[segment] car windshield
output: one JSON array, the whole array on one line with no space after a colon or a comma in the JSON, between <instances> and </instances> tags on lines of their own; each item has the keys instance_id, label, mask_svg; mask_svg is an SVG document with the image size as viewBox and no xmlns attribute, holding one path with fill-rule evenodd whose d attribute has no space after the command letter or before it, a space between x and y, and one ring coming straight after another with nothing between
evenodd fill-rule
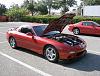
<instances>
[{"instance_id":1,"label":"car windshield","mask_svg":"<svg viewBox=\"0 0 100 76\"><path fill-rule=\"evenodd\" d=\"M38 26L33 26L33 28L35 32L38 36L41 36L42 35L44 30L46 29L47 25L42 25Z\"/></svg>"},{"instance_id":2,"label":"car windshield","mask_svg":"<svg viewBox=\"0 0 100 76\"><path fill-rule=\"evenodd\" d=\"M33 28L35 32L37 35L38 36L42 36L45 29L46 29L47 25L42 25L38 26L33 26ZM48 35L60 33L59 31L49 31L51 32L44 34L47 35Z\"/></svg>"},{"instance_id":3,"label":"car windshield","mask_svg":"<svg viewBox=\"0 0 100 76\"><path fill-rule=\"evenodd\" d=\"M96 26L100 26L100 24L99 24L95 22L93 22Z\"/></svg>"}]
</instances>

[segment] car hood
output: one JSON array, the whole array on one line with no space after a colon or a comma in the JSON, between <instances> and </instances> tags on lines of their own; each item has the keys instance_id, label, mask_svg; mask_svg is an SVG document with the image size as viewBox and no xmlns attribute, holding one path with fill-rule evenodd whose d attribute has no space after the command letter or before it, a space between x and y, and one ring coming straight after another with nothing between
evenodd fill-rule
<instances>
[{"instance_id":1,"label":"car hood","mask_svg":"<svg viewBox=\"0 0 100 76\"><path fill-rule=\"evenodd\" d=\"M49 22L49 24L44 31L43 34L45 34L51 31L57 31L62 32L62 31L66 25L72 23L73 17L76 15L72 13L67 13L69 14L66 14L57 19L53 20L54 21Z\"/></svg>"}]
</instances>

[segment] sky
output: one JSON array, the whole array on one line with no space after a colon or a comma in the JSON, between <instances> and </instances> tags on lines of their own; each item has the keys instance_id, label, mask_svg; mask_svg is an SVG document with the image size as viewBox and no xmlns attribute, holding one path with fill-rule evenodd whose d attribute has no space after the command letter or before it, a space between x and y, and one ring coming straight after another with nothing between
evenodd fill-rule
<instances>
[{"instance_id":1,"label":"sky","mask_svg":"<svg viewBox=\"0 0 100 76\"><path fill-rule=\"evenodd\" d=\"M22 4L24 0L0 0L0 3L3 4L8 8L12 5L15 4L21 5Z\"/></svg>"},{"instance_id":2,"label":"sky","mask_svg":"<svg viewBox=\"0 0 100 76\"><path fill-rule=\"evenodd\" d=\"M12 5L15 4L21 5L22 4L24 0L0 0L0 3L3 4L8 8ZM76 0L78 5L80 5L80 0ZM74 7L70 8L70 9L74 9L72 8Z\"/></svg>"},{"instance_id":3,"label":"sky","mask_svg":"<svg viewBox=\"0 0 100 76\"><path fill-rule=\"evenodd\" d=\"M20 7L21 3L22 5L24 0L0 0L0 3L3 4L8 8L12 5L14 4L18 4ZM76 0L78 5L80 5L81 1L80 0ZM54 12L55 11L56 12L60 12L60 10L51 10ZM72 7L71 6L70 11L74 8L75 8L77 7Z\"/></svg>"}]
</instances>

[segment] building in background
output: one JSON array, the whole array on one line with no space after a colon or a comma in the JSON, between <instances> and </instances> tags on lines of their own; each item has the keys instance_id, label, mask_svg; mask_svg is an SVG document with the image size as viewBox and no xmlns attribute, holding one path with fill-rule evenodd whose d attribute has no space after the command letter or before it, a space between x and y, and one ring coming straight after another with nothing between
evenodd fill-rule
<instances>
[{"instance_id":1,"label":"building in background","mask_svg":"<svg viewBox=\"0 0 100 76\"><path fill-rule=\"evenodd\" d=\"M83 6L83 8L81 10L81 15L84 16L91 16L96 17L100 17L100 5L97 5L93 6Z\"/></svg>"}]
</instances>

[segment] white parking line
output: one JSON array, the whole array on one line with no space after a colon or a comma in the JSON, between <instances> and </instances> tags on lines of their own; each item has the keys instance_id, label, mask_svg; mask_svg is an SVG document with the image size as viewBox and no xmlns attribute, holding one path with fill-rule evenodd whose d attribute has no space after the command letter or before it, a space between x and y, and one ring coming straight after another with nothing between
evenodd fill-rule
<instances>
[{"instance_id":1,"label":"white parking line","mask_svg":"<svg viewBox=\"0 0 100 76\"><path fill-rule=\"evenodd\" d=\"M0 27L1 28L10 28L8 27Z\"/></svg>"},{"instance_id":2,"label":"white parking line","mask_svg":"<svg viewBox=\"0 0 100 76\"><path fill-rule=\"evenodd\" d=\"M5 43L9 41L3 41L5 42L0 42L1 43Z\"/></svg>"},{"instance_id":3,"label":"white parking line","mask_svg":"<svg viewBox=\"0 0 100 76\"><path fill-rule=\"evenodd\" d=\"M0 32L0 34L5 34L7 33Z\"/></svg>"},{"instance_id":4,"label":"white parking line","mask_svg":"<svg viewBox=\"0 0 100 76\"><path fill-rule=\"evenodd\" d=\"M95 51L91 50L87 50L87 52L94 53L95 54L99 54L100 56L100 52Z\"/></svg>"},{"instance_id":5,"label":"white parking line","mask_svg":"<svg viewBox=\"0 0 100 76\"><path fill-rule=\"evenodd\" d=\"M16 59L8 55L3 53L4 52L0 52L0 55L4 56L8 58L13 61L14 61L20 64L21 65L22 65L36 72L37 73L41 74L43 76L53 76L40 70L35 68L36 67L33 67L27 64Z\"/></svg>"}]
</instances>

